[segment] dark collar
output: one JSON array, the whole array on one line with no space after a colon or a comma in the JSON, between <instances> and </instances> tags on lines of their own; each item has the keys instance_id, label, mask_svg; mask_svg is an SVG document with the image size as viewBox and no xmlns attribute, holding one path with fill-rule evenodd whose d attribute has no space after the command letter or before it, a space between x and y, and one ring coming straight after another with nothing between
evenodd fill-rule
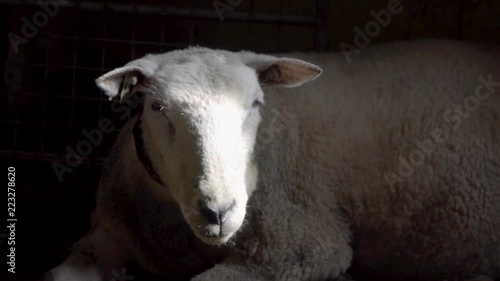
<instances>
[{"instance_id":1,"label":"dark collar","mask_svg":"<svg viewBox=\"0 0 500 281\"><path fill-rule=\"evenodd\" d=\"M159 176L156 172L152 164L150 159L147 155L143 139L142 120L142 108L138 114L135 124L133 128L133 134L135 145L136 152L139 159L145 169L152 179L158 183L158 184L163 185L163 183Z\"/></svg>"}]
</instances>

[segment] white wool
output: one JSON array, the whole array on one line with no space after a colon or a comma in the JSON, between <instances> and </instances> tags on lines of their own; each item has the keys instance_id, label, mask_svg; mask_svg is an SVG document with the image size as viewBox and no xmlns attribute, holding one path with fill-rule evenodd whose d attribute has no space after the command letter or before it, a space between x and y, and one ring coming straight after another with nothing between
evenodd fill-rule
<instances>
[{"instance_id":1,"label":"white wool","mask_svg":"<svg viewBox=\"0 0 500 281\"><path fill-rule=\"evenodd\" d=\"M492 48L450 41L423 40L383 45L365 49L348 64L342 54L285 54L278 57L291 57L319 66L324 73L317 79L300 86L315 77L309 64L283 59L280 72L294 70L284 83L295 88L263 87L265 106L254 112L250 104L262 95L255 73L272 65L275 57L196 48L147 57L145 76L150 76L150 89L170 107L169 117L176 128L175 141L170 139L164 117L150 110L151 96L147 95L144 117L144 139L149 157L166 186L162 187L152 180L137 158L131 131L135 118L125 126L116 144L101 181L94 220L97 229L105 229L106 237L148 270L168 276L186 276L206 270L214 259L224 259L221 263L197 276L195 280L325 280L342 276L354 260L363 269L386 278L451 279L485 275L500 278L500 52ZM203 239L193 225L203 224L193 201L205 198L211 207L223 205L228 197L235 202L233 226L241 225L246 214L248 222L226 240ZM475 108L470 104L478 94L483 98ZM208 245L215 242L229 244L220 248ZM66 280L60 267L56 280ZM95 240L84 239L79 244L86 245ZM460 105L471 110L457 112ZM408 168L405 162L419 163Z\"/></svg>"}]
</instances>

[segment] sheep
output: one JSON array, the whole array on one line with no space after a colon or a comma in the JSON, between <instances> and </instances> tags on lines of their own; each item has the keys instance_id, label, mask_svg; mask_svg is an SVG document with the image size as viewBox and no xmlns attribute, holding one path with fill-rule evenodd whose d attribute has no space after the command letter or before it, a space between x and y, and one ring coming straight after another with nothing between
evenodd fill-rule
<instances>
[{"instance_id":1,"label":"sheep","mask_svg":"<svg viewBox=\"0 0 500 281\"><path fill-rule=\"evenodd\" d=\"M76 244L66 261L47 275L46 280L68 281L111 280L113 271L120 271L126 261L134 260L147 270L157 275L205 280L328 280L347 277L346 272L352 265L359 276L382 277L388 280L462 280L470 278L500 278L500 53L496 49L469 43L440 40L420 40L375 46L363 50L348 64L342 54L293 53L276 56L193 47L157 55L148 55L101 76L96 83L108 96L126 100L131 93L143 93L144 103L142 111L125 125L108 159L99 187L91 231Z\"/></svg>"}]
</instances>

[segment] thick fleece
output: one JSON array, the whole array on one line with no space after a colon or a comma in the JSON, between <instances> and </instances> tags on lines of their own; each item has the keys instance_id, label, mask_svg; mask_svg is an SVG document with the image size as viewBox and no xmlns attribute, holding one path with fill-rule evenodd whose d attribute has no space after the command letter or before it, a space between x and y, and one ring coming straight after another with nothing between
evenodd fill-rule
<instances>
[{"instance_id":1,"label":"thick fleece","mask_svg":"<svg viewBox=\"0 0 500 281\"><path fill-rule=\"evenodd\" d=\"M364 49L347 63L342 54L286 54L320 66L324 72L318 79L296 88L264 88L265 106L261 109L262 121L257 134L254 159L259 171L258 187L248 201L247 220L240 233L224 247L210 246L200 242L185 223L177 208L149 176L137 159L131 134L133 120L124 128L109 160L99 191L94 221L96 229L104 229L108 237L127 254L122 257L139 261L148 270L168 277L197 275L193 280L331 280L342 277L352 264L362 274L396 280L461 280L483 275L500 279L500 53L498 49L458 42L423 40L383 45ZM200 53L212 51L200 48Z\"/></svg>"},{"instance_id":2,"label":"thick fleece","mask_svg":"<svg viewBox=\"0 0 500 281\"><path fill-rule=\"evenodd\" d=\"M260 265L259 269L271 275L267 280L325 280L343 273L354 261L361 272L389 279L412 280L459 280L480 275L500 277L500 50L454 42L426 40L387 45L366 49L349 64L341 55L297 54L293 56L320 66L324 71L323 75L313 82L294 89L265 90L266 103L261 132L272 132L272 140L262 143L257 157L260 179L259 188L248 204L256 217L248 224L255 227L256 234L241 243L245 250L242 256L251 258L250 265ZM217 275L209 271L195 280L217 280ZM269 121L281 113L284 129ZM216 271L227 271L216 267Z\"/></svg>"}]
</instances>

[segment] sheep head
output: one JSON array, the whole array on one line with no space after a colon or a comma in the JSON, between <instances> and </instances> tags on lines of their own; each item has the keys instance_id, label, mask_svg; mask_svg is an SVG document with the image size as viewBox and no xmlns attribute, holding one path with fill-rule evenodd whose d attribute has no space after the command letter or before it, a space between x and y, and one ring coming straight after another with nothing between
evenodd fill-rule
<instances>
[{"instance_id":1,"label":"sheep head","mask_svg":"<svg viewBox=\"0 0 500 281\"><path fill-rule=\"evenodd\" d=\"M257 186L257 167L253 159L257 131L261 118L259 111L264 104L263 86L293 87L314 79L322 73L319 67L297 59L275 57L247 52L232 52L199 48L190 48L157 55L149 55L109 72L96 80L98 86L109 96L122 98L130 92L141 92L145 95L143 118L143 138L147 153L163 185L151 182L151 187L160 190L167 200L173 200L178 204L186 220L198 238L209 244L224 244L239 230L245 218L247 201Z\"/></svg>"}]
</instances>

